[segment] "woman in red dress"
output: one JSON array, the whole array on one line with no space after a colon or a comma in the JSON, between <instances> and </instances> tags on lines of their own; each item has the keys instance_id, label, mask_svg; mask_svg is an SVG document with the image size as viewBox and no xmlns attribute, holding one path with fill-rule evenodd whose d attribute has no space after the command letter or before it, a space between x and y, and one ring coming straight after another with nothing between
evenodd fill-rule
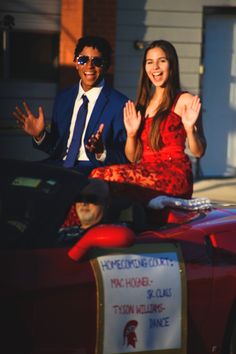
<instances>
[{"instance_id":1,"label":"woman in red dress","mask_svg":"<svg viewBox=\"0 0 236 354\"><path fill-rule=\"evenodd\" d=\"M172 44L164 40L156 40L145 51L142 68L139 91L136 105L129 100L124 109L124 121L127 134L125 153L130 164L108 166L94 169L91 173L91 177L101 178L111 182L118 182L138 185L155 191L155 195L163 194L185 198L190 198L193 190L192 164L185 151L187 139L190 152L196 157L201 157L204 153L206 145L201 122L198 118L200 112L201 104L198 96L194 96L187 92L181 92L180 87L178 59L175 49Z\"/></svg>"}]
</instances>

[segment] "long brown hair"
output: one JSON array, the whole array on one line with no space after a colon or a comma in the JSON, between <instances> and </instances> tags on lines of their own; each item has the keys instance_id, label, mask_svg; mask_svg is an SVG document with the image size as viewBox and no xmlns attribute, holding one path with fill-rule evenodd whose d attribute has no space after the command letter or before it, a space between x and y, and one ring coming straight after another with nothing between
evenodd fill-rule
<instances>
[{"instance_id":1,"label":"long brown hair","mask_svg":"<svg viewBox=\"0 0 236 354\"><path fill-rule=\"evenodd\" d=\"M169 112L173 104L176 95L179 90L180 92L180 85L179 70L178 57L175 49L173 45L169 42L165 40L156 40L151 43L146 49L144 54L139 83L136 104L136 108L141 111L142 116L144 116L146 108L150 101L153 94L153 90L152 83L149 78L145 70L147 53L150 49L157 48L161 48L165 53L167 59L169 63L169 75L164 92L163 98L161 103L158 108L157 112L153 119L148 139L148 143L153 150L159 150L161 145L160 136L160 123L165 119ZM139 160L142 154L142 145L139 137L136 151L136 155L135 160ZM140 131L141 134L141 128Z\"/></svg>"}]
</instances>

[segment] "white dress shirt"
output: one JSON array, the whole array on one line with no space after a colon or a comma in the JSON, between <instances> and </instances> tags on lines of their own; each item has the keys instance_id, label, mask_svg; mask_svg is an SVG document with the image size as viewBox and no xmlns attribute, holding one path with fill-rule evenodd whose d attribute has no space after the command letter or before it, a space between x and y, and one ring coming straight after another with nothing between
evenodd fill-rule
<instances>
[{"instance_id":1,"label":"white dress shirt","mask_svg":"<svg viewBox=\"0 0 236 354\"><path fill-rule=\"evenodd\" d=\"M67 143L67 152L70 145L72 138L77 115L79 109L83 102L82 95L86 95L89 101L88 106L88 110L84 129L81 140L81 144L78 155L78 160L86 161L89 160L87 155L86 152L85 147L83 142L87 127L93 110L96 102L101 91L104 85L104 80L103 80L95 87L94 87L88 91L85 92L82 87L81 83L80 81L77 97L75 101L72 117L70 126L70 130L69 137ZM98 160L104 160L104 157L102 157Z\"/></svg>"}]
</instances>

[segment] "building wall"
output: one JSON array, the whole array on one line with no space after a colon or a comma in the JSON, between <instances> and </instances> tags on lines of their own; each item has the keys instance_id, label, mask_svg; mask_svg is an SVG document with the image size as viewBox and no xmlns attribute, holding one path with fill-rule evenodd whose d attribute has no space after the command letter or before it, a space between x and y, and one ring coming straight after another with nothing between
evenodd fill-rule
<instances>
[{"instance_id":1,"label":"building wall","mask_svg":"<svg viewBox=\"0 0 236 354\"><path fill-rule=\"evenodd\" d=\"M59 83L59 87L62 88L69 86L77 81L77 77L73 61L74 55L74 51L76 44L78 38L82 36L83 32L84 10L84 0L61 0L61 14L60 35L59 62L60 66Z\"/></svg>"},{"instance_id":2,"label":"building wall","mask_svg":"<svg viewBox=\"0 0 236 354\"><path fill-rule=\"evenodd\" d=\"M170 0L117 0L117 23L115 67L115 86L130 97L134 99L136 95L136 91L139 75L139 71L143 54L143 50L138 50L134 48L134 42L138 40L142 41L146 44L156 39L165 39L171 41L176 48L179 58L181 82L183 88L194 93L199 93L200 87L200 71L202 43L203 29L203 6L236 6L236 0L180 0L176 1Z\"/></svg>"},{"instance_id":3,"label":"building wall","mask_svg":"<svg viewBox=\"0 0 236 354\"><path fill-rule=\"evenodd\" d=\"M60 89L78 81L78 78L74 69L73 58L74 51L78 38L85 35L95 35L105 37L110 43L113 48L115 47L116 35L116 0L99 0L101 1L93 0L61 0L61 25L60 48ZM114 65L112 65L109 70L108 75L108 79L112 84L113 80Z\"/></svg>"},{"instance_id":4,"label":"building wall","mask_svg":"<svg viewBox=\"0 0 236 354\"><path fill-rule=\"evenodd\" d=\"M8 74L4 79L0 79L0 157L6 157L28 159L42 159L45 155L32 149L31 139L20 131L16 125L12 113L16 105L26 100L36 115L38 106L43 105L46 119L49 121L52 109L53 100L57 91L57 83L53 82L43 82L23 80L8 78ZM59 33L60 29L60 0L11 0L0 2L0 16L1 30L4 17L8 14L14 18L14 24L13 29L20 32L37 33ZM29 48L22 48L23 53L26 53ZM21 52L17 53L20 57ZM32 62L32 66L36 64ZM42 54L38 53L39 57Z\"/></svg>"},{"instance_id":5,"label":"building wall","mask_svg":"<svg viewBox=\"0 0 236 354\"><path fill-rule=\"evenodd\" d=\"M11 15L14 19L14 25L12 30L20 31L54 33L59 33L60 29L60 0L53 0L49 1L45 0L30 0L32 1L24 0L20 1L13 0L0 3L0 21L2 21L6 15ZM55 95L56 89L56 85L53 83L42 84L42 82L30 82L26 80L13 80L6 77L6 79L0 81L0 105L1 109L0 114L0 128L2 125L10 126L13 121L11 115L13 109L17 102L27 98L34 104L35 100L37 100L51 111L51 100ZM22 48L22 51L27 52L28 48Z\"/></svg>"},{"instance_id":6,"label":"building wall","mask_svg":"<svg viewBox=\"0 0 236 354\"><path fill-rule=\"evenodd\" d=\"M117 13L116 15L117 7L117 0L85 0L84 5L84 12L83 35L96 35L104 37L108 40L113 49L113 55L115 50L116 38L116 23ZM114 73L114 58L113 56L112 64L107 74L107 80L113 85Z\"/></svg>"},{"instance_id":7,"label":"building wall","mask_svg":"<svg viewBox=\"0 0 236 354\"><path fill-rule=\"evenodd\" d=\"M19 29L54 31L59 31L60 21L60 0L21 0L10 0L8 1L2 1L0 5L0 19L4 17L4 15L11 14L15 19L15 26Z\"/></svg>"}]
</instances>

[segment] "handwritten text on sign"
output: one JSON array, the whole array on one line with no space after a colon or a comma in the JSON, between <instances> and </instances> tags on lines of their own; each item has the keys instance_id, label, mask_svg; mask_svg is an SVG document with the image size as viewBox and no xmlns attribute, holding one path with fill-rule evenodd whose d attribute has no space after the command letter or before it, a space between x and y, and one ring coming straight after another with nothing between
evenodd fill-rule
<instances>
[{"instance_id":1,"label":"handwritten text on sign","mask_svg":"<svg viewBox=\"0 0 236 354\"><path fill-rule=\"evenodd\" d=\"M101 275L104 298L102 302L104 303L103 334L103 354L156 351L161 350L176 349L181 347L182 333L182 289L179 258L176 251L168 250L163 252L153 253L129 254L110 255L99 257L97 259Z\"/></svg>"}]
</instances>

